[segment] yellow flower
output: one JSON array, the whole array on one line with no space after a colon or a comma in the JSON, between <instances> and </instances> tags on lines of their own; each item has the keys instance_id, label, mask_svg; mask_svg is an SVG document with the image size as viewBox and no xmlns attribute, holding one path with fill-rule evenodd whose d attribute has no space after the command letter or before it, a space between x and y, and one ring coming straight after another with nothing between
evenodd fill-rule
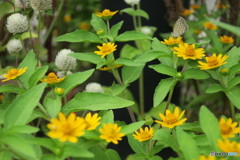
<instances>
[{"instance_id":1,"label":"yellow flower","mask_svg":"<svg viewBox=\"0 0 240 160\"><path fill-rule=\"evenodd\" d=\"M219 9L226 9L228 7L226 5L222 4L217 4L217 6L215 6Z\"/></svg>"},{"instance_id":2,"label":"yellow flower","mask_svg":"<svg viewBox=\"0 0 240 160\"><path fill-rule=\"evenodd\" d=\"M88 130L93 130L101 123L99 122L101 118L102 117L98 117L98 113L96 113L93 115L90 114L92 113L89 113L85 116L84 121L85 125L86 125L85 129Z\"/></svg>"},{"instance_id":3,"label":"yellow flower","mask_svg":"<svg viewBox=\"0 0 240 160\"><path fill-rule=\"evenodd\" d=\"M47 126L50 130L47 134L48 136L52 138L56 138L63 142L70 141L68 142L76 143L78 140L77 136L78 137L79 137L85 134L84 133L85 124L83 119L79 117L78 116L77 118L75 113L71 113L67 118L63 113L59 113L58 118L52 118L50 122Z\"/></svg>"},{"instance_id":4,"label":"yellow flower","mask_svg":"<svg viewBox=\"0 0 240 160\"><path fill-rule=\"evenodd\" d=\"M196 4L194 4L190 6L190 8L196 10L200 8L200 6Z\"/></svg>"},{"instance_id":5,"label":"yellow flower","mask_svg":"<svg viewBox=\"0 0 240 160\"><path fill-rule=\"evenodd\" d=\"M229 57L226 55L222 56L224 55L220 54L218 56L214 53L212 56L208 57L206 57L206 59L207 63L201 62L203 61L199 61L197 62L201 65L197 66L202 70L206 70L216 68L221 66L227 63L227 62L224 61Z\"/></svg>"},{"instance_id":6,"label":"yellow flower","mask_svg":"<svg viewBox=\"0 0 240 160\"><path fill-rule=\"evenodd\" d=\"M112 69L111 67L107 66L105 67L99 68L99 70L104 71ZM120 65L116 64L115 66L114 64L114 68L118 68L124 65Z\"/></svg>"},{"instance_id":7,"label":"yellow flower","mask_svg":"<svg viewBox=\"0 0 240 160\"><path fill-rule=\"evenodd\" d=\"M204 53L204 49L202 48L195 49L195 44L190 45L186 43L182 43L182 44L180 43L178 47L174 47L174 55L175 53L178 57L182 57L184 59L191 59L193 60L198 59L202 59L202 57L206 56L202 53Z\"/></svg>"},{"instance_id":8,"label":"yellow flower","mask_svg":"<svg viewBox=\"0 0 240 160\"><path fill-rule=\"evenodd\" d=\"M183 118L182 120L182 118L185 112L185 110L180 113L180 111L178 107L177 106L174 110L174 112L173 114L170 110L166 110L165 117L163 114L159 113L159 115L162 120L162 121L155 120L155 122L160 124L164 127L170 128L174 128L176 126L182 125L187 119L188 118Z\"/></svg>"},{"instance_id":9,"label":"yellow flower","mask_svg":"<svg viewBox=\"0 0 240 160\"><path fill-rule=\"evenodd\" d=\"M113 12L112 13L109 9L105 9L101 12L96 12L96 16L101 17L106 20L112 19L110 18L118 12L118 10Z\"/></svg>"},{"instance_id":10,"label":"yellow flower","mask_svg":"<svg viewBox=\"0 0 240 160\"><path fill-rule=\"evenodd\" d=\"M5 79L1 81L3 82L16 79L17 78L22 75L22 74L26 72L27 68L27 67L18 69L15 68L11 69L6 73L8 74L4 74L3 77L5 77Z\"/></svg>"},{"instance_id":11,"label":"yellow flower","mask_svg":"<svg viewBox=\"0 0 240 160\"><path fill-rule=\"evenodd\" d=\"M118 141L122 140L122 138L124 135L125 134L120 132L121 128L122 127L118 127L118 125L114 123L115 124L105 124L104 123L103 128L100 128L100 132L101 132L100 138L105 139L108 143L111 142L115 144L118 144Z\"/></svg>"},{"instance_id":12,"label":"yellow flower","mask_svg":"<svg viewBox=\"0 0 240 160\"><path fill-rule=\"evenodd\" d=\"M82 30L90 30L91 28L92 27L88 24L90 23L85 22L81 22L79 28Z\"/></svg>"},{"instance_id":13,"label":"yellow flower","mask_svg":"<svg viewBox=\"0 0 240 160\"><path fill-rule=\"evenodd\" d=\"M238 123L236 122L232 122L232 120L233 119L229 118L226 120L223 118L221 118L219 123L221 132L221 136L224 138L231 138L235 136L235 134L240 133L240 127L237 127Z\"/></svg>"},{"instance_id":14,"label":"yellow flower","mask_svg":"<svg viewBox=\"0 0 240 160\"><path fill-rule=\"evenodd\" d=\"M40 80L43 82L47 82L49 84L54 84L59 83L65 79L65 77L63 78L58 78L56 74L53 72L52 72L48 74L47 78Z\"/></svg>"},{"instance_id":15,"label":"yellow flower","mask_svg":"<svg viewBox=\"0 0 240 160\"><path fill-rule=\"evenodd\" d=\"M234 43L234 39L232 37L224 35L225 36L221 36L220 38L221 42L226 44L230 44Z\"/></svg>"},{"instance_id":16,"label":"yellow flower","mask_svg":"<svg viewBox=\"0 0 240 160\"><path fill-rule=\"evenodd\" d=\"M217 28L217 26L212 23L208 22L205 22L204 25L206 29L212 30L216 30Z\"/></svg>"},{"instance_id":17,"label":"yellow flower","mask_svg":"<svg viewBox=\"0 0 240 160\"><path fill-rule=\"evenodd\" d=\"M218 147L224 152L234 152L238 153L238 157L240 154L240 143L238 143L235 141L230 142L228 139L220 140L219 138L218 143Z\"/></svg>"},{"instance_id":18,"label":"yellow flower","mask_svg":"<svg viewBox=\"0 0 240 160\"><path fill-rule=\"evenodd\" d=\"M194 30L195 35L196 34L200 34L201 31L199 30Z\"/></svg>"},{"instance_id":19,"label":"yellow flower","mask_svg":"<svg viewBox=\"0 0 240 160\"><path fill-rule=\"evenodd\" d=\"M141 142L143 141L147 141L147 140L151 139L154 133L154 129L152 128L145 127L144 131L141 127L140 130L141 131L135 131L135 134L133 135L135 139L136 139Z\"/></svg>"},{"instance_id":20,"label":"yellow flower","mask_svg":"<svg viewBox=\"0 0 240 160\"><path fill-rule=\"evenodd\" d=\"M199 158L199 160L216 160L215 156L207 156L201 155Z\"/></svg>"},{"instance_id":21,"label":"yellow flower","mask_svg":"<svg viewBox=\"0 0 240 160\"><path fill-rule=\"evenodd\" d=\"M100 50L98 51L94 51L94 53L98 54L96 55L101 55L101 58L103 58L107 55L115 51L117 46L118 45L113 44L115 43L107 42L109 43L103 43L102 46L98 46L96 47Z\"/></svg>"},{"instance_id":22,"label":"yellow flower","mask_svg":"<svg viewBox=\"0 0 240 160\"><path fill-rule=\"evenodd\" d=\"M181 14L184 16L188 16L194 13L194 12L188 9L184 9L183 13Z\"/></svg>"},{"instance_id":23,"label":"yellow flower","mask_svg":"<svg viewBox=\"0 0 240 160\"><path fill-rule=\"evenodd\" d=\"M64 89L62 88L55 88L54 92L58 95L60 96L63 95L64 91Z\"/></svg>"},{"instance_id":24,"label":"yellow flower","mask_svg":"<svg viewBox=\"0 0 240 160\"><path fill-rule=\"evenodd\" d=\"M70 15L65 15L64 18L65 23L66 22L70 22L72 18L71 17Z\"/></svg>"},{"instance_id":25,"label":"yellow flower","mask_svg":"<svg viewBox=\"0 0 240 160\"><path fill-rule=\"evenodd\" d=\"M171 36L171 37L168 38L170 39L164 39L164 41L160 41L163 43L170 46L173 45L177 44L182 43L182 37L179 37L175 38Z\"/></svg>"}]
</instances>

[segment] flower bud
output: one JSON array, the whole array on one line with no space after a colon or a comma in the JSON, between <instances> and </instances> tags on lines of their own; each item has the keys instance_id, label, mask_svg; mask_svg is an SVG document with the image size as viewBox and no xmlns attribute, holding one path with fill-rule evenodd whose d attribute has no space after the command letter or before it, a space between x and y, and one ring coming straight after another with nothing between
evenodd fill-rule
<instances>
[{"instance_id":1,"label":"flower bud","mask_svg":"<svg viewBox=\"0 0 240 160\"><path fill-rule=\"evenodd\" d=\"M59 96L63 95L63 94L65 90L62 88L55 88L54 93L55 91L55 94Z\"/></svg>"},{"instance_id":2,"label":"flower bud","mask_svg":"<svg viewBox=\"0 0 240 160\"><path fill-rule=\"evenodd\" d=\"M13 39L9 41L6 46L7 47L7 51L11 54L12 53L19 53L22 49L23 47L21 41L16 39Z\"/></svg>"},{"instance_id":3,"label":"flower bud","mask_svg":"<svg viewBox=\"0 0 240 160\"><path fill-rule=\"evenodd\" d=\"M28 21L26 16L22 14L18 13L15 13L11 15L7 18L7 25L6 23L7 30L11 33L15 34L18 33L22 33L28 30Z\"/></svg>"}]
</instances>

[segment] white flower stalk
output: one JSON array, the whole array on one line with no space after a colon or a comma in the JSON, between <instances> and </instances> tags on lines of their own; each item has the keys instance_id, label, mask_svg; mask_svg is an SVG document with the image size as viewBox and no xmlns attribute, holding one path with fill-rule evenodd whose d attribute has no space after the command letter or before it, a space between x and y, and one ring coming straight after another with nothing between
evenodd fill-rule
<instances>
[{"instance_id":1,"label":"white flower stalk","mask_svg":"<svg viewBox=\"0 0 240 160\"><path fill-rule=\"evenodd\" d=\"M139 4L140 0L124 0L127 4L131 5L135 5Z\"/></svg>"},{"instance_id":2,"label":"white flower stalk","mask_svg":"<svg viewBox=\"0 0 240 160\"><path fill-rule=\"evenodd\" d=\"M44 11L52 8L52 0L30 0L31 7L36 11L43 12Z\"/></svg>"},{"instance_id":3,"label":"white flower stalk","mask_svg":"<svg viewBox=\"0 0 240 160\"><path fill-rule=\"evenodd\" d=\"M59 71L58 73L57 71L57 75L59 78L63 78L72 74L74 74L70 71Z\"/></svg>"},{"instance_id":4,"label":"white flower stalk","mask_svg":"<svg viewBox=\"0 0 240 160\"><path fill-rule=\"evenodd\" d=\"M10 54L13 53L19 53L22 49L23 47L21 41L16 39L13 39L8 42L6 48L7 46L7 50Z\"/></svg>"},{"instance_id":5,"label":"white flower stalk","mask_svg":"<svg viewBox=\"0 0 240 160\"><path fill-rule=\"evenodd\" d=\"M99 83L94 82L87 84L85 89L86 91L87 92L103 93L104 91L102 87Z\"/></svg>"},{"instance_id":6,"label":"white flower stalk","mask_svg":"<svg viewBox=\"0 0 240 160\"><path fill-rule=\"evenodd\" d=\"M23 4L22 5L21 0L14 0L15 7L20 8L29 8L30 6L30 1L28 0L22 0Z\"/></svg>"},{"instance_id":7,"label":"white flower stalk","mask_svg":"<svg viewBox=\"0 0 240 160\"><path fill-rule=\"evenodd\" d=\"M7 25L6 23L7 30L11 33L15 34L18 33L22 33L28 30L28 21L26 16L22 14L18 13L15 13L11 15L7 18Z\"/></svg>"},{"instance_id":8,"label":"white flower stalk","mask_svg":"<svg viewBox=\"0 0 240 160\"><path fill-rule=\"evenodd\" d=\"M68 55L69 54L73 53L74 52L69 49L63 49L57 53L59 54L57 55L55 60L55 64L57 67L59 69L63 71L68 71L72 70L76 68L77 63L76 59Z\"/></svg>"}]
</instances>

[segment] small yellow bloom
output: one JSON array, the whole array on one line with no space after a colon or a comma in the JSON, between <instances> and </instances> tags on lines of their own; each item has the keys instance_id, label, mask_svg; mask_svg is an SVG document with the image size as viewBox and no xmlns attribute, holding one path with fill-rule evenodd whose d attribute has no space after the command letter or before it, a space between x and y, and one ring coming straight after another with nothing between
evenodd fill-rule
<instances>
[{"instance_id":1,"label":"small yellow bloom","mask_svg":"<svg viewBox=\"0 0 240 160\"><path fill-rule=\"evenodd\" d=\"M6 73L8 74L4 74L3 77L5 77L5 79L1 81L3 82L16 79L17 78L22 75L22 74L26 72L27 68L27 67L18 69L15 68L11 69Z\"/></svg>"},{"instance_id":2,"label":"small yellow bloom","mask_svg":"<svg viewBox=\"0 0 240 160\"><path fill-rule=\"evenodd\" d=\"M96 16L101 17L106 20L112 19L110 18L118 12L118 10L113 12L112 13L109 9L105 9L101 12L96 12Z\"/></svg>"},{"instance_id":3,"label":"small yellow bloom","mask_svg":"<svg viewBox=\"0 0 240 160\"><path fill-rule=\"evenodd\" d=\"M112 69L111 67L107 66L105 67L99 68L99 70L104 71ZM115 66L114 64L114 68L118 68L124 65L120 65L116 64Z\"/></svg>"},{"instance_id":4,"label":"small yellow bloom","mask_svg":"<svg viewBox=\"0 0 240 160\"><path fill-rule=\"evenodd\" d=\"M194 12L188 9L184 9L183 13L181 14L184 16L188 16L194 13Z\"/></svg>"},{"instance_id":5,"label":"small yellow bloom","mask_svg":"<svg viewBox=\"0 0 240 160\"><path fill-rule=\"evenodd\" d=\"M226 44L230 44L234 43L234 39L232 37L224 35L225 36L221 36L220 38L221 42Z\"/></svg>"},{"instance_id":6,"label":"small yellow bloom","mask_svg":"<svg viewBox=\"0 0 240 160\"><path fill-rule=\"evenodd\" d=\"M98 116L98 113L96 113L93 115L90 114L92 113L89 113L85 116L84 121L85 125L86 125L85 129L88 130L94 130L98 125L99 127L101 117Z\"/></svg>"},{"instance_id":7,"label":"small yellow bloom","mask_svg":"<svg viewBox=\"0 0 240 160\"><path fill-rule=\"evenodd\" d=\"M90 24L86 22L81 22L79 28L82 30L90 30L91 28Z\"/></svg>"},{"instance_id":8,"label":"small yellow bloom","mask_svg":"<svg viewBox=\"0 0 240 160\"><path fill-rule=\"evenodd\" d=\"M98 46L96 47L100 50L98 51L94 51L94 53L98 54L96 55L101 55L101 58L103 58L107 55L110 54L116 50L117 45L113 44L115 43L107 42L109 43L103 43L102 46Z\"/></svg>"},{"instance_id":9,"label":"small yellow bloom","mask_svg":"<svg viewBox=\"0 0 240 160\"><path fill-rule=\"evenodd\" d=\"M201 65L197 66L198 67L202 70L206 70L216 68L221 66L227 63L227 62L224 61L229 57L226 55L222 56L224 55L220 54L218 56L214 53L212 56L208 57L206 57L206 61L208 62L205 63L201 61L199 61L197 62Z\"/></svg>"},{"instance_id":10,"label":"small yellow bloom","mask_svg":"<svg viewBox=\"0 0 240 160\"><path fill-rule=\"evenodd\" d=\"M60 96L63 95L64 91L64 89L62 88L55 88L55 90L54 90L56 94Z\"/></svg>"},{"instance_id":11,"label":"small yellow bloom","mask_svg":"<svg viewBox=\"0 0 240 160\"><path fill-rule=\"evenodd\" d=\"M224 152L234 152L238 153L238 156L240 156L240 143L238 143L235 141L230 142L228 139L220 140L219 138L218 143L218 147Z\"/></svg>"},{"instance_id":12,"label":"small yellow bloom","mask_svg":"<svg viewBox=\"0 0 240 160\"><path fill-rule=\"evenodd\" d=\"M65 15L64 18L65 23L66 22L70 22L72 18L71 17L70 15Z\"/></svg>"},{"instance_id":13,"label":"small yellow bloom","mask_svg":"<svg viewBox=\"0 0 240 160\"><path fill-rule=\"evenodd\" d=\"M101 132L100 138L105 139L108 143L111 142L115 144L118 144L118 141L122 140L122 138L124 135L125 134L120 132L121 130L121 126L120 128L117 124L113 123L115 124L105 124L104 123L103 128L100 128L100 132Z\"/></svg>"},{"instance_id":14,"label":"small yellow bloom","mask_svg":"<svg viewBox=\"0 0 240 160\"><path fill-rule=\"evenodd\" d=\"M228 7L226 5L222 4L217 4L217 6L215 6L219 9L226 9Z\"/></svg>"},{"instance_id":15,"label":"small yellow bloom","mask_svg":"<svg viewBox=\"0 0 240 160\"><path fill-rule=\"evenodd\" d=\"M196 10L200 8L200 6L196 4L194 4L190 6L190 8Z\"/></svg>"},{"instance_id":16,"label":"small yellow bloom","mask_svg":"<svg viewBox=\"0 0 240 160\"><path fill-rule=\"evenodd\" d=\"M199 158L199 160L216 160L215 156L207 156L201 155Z\"/></svg>"},{"instance_id":17,"label":"small yellow bloom","mask_svg":"<svg viewBox=\"0 0 240 160\"><path fill-rule=\"evenodd\" d=\"M168 38L170 39L164 39L164 41L160 41L163 43L170 46L173 45L177 44L182 43L182 37L179 37L175 38L171 36L171 37Z\"/></svg>"},{"instance_id":18,"label":"small yellow bloom","mask_svg":"<svg viewBox=\"0 0 240 160\"><path fill-rule=\"evenodd\" d=\"M52 72L48 74L47 78L40 80L43 82L47 82L49 84L54 84L59 83L65 79L65 77L63 78L58 78L56 74L53 72Z\"/></svg>"},{"instance_id":19,"label":"small yellow bloom","mask_svg":"<svg viewBox=\"0 0 240 160\"><path fill-rule=\"evenodd\" d=\"M223 118L221 118L219 123L221 132L221 136L224 138L231 138L235 136L235 134L240 133L240 127L237 127L238 123L236 122L232 122L232 120L233 119L229 118L226 120Z\"/></svg>"},{"instance_id":20,"label":"small yellow bloom","mask_svg":"<svg viewBox=\"0 0 240 160\"><path fill-rule=\"evenodd\" d=\"M196 34L200 34L201 30L194 30L195 35Z\"/></svg>"},{"instance_id":21,"label":"small yellow bloom","mask_svg":"<svg viewBox=\"0 0 240 160\"><path fill-rule=\"evenodd\" d=\"M212 30L216 30L217 28L217 26L212 23L208 22L206 22L203 24L206 29Z\"/></svg>"},{"instance_id":22,"label":"small yellow bloom","mask_svg":"<svg viewBox=\"0 0 240 160\"><path fill-rule=\"evenodd\" d=\"M50 130L47 134L48 136L52 138L56 138L63 142L70 141L68 142L76 143L78 140L77 136L78 137L79 137L85 134L84 133L85 124L83 119L79 117L78 116L77 118L75 113L71 113L67 118L63 113L59 113L58 118L52 118L50 122L47 126Z\"/></svg>"},{"instance_id":23,"label":"small yellow bloom","mask_svg":"<svg viewBox=\"0 0 240 160\"><path fill-rule=\"evenodd\" d=\"M183 118L182 120L182 118L185 112L185 110L180 113L180 111L178 107L175 108L173 114L170 110L166 110L165 117L163 114L159 113L159 115L162 120L162 121L155 120L155 122L160 124L164 127L170 128L174 128L176 126L182 125L187 119L188 118Z\"/></svg>"},{"instance_id":24,"label":"small yellow bloom","mask_svg":"<svg viewBox=\"0 0 240 160\"><path fill-rule=\"evenodd\" d=\"M191 60L201 59L206 55L202 54L204 53L204 49L202 48L195 49L195 44L190 45L186 43L180 43L178 47L174 47L174 55L175 53L178 57L182 57L184 59L193 59Z\"/></svg>"},{"instance_id":25,"label":"small yellow bloom","mask_svg":"<svg viewBox=\"0 0 240 160\"><path fill-rule=\"evenodd\" d=\"M135 134L133 135L135 139L136 139L141 142L146 141L152 138L154 133L154 129L152 128L145 127L144 131L143 128L140 128L140 131L135 131Z\"/></svg>"},{"instance_id":26,"label":"small yellow bloom","mask_svg":"<svg viewBox=\"0 0 240 160\"><path fill-rule=\"evenodd\" d=\"M229 72L229 69L225 68L224 68L220 70L221 73L225 75L226 73L226 76Z\"/></svg>"}]
</instances>

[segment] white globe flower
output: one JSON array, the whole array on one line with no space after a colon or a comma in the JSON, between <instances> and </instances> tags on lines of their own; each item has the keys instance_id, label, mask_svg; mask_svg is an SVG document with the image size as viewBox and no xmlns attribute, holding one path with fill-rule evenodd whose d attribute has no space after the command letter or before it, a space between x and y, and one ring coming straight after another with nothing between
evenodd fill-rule
<instances>
[{"instance_id":1,"label":"white globe flower","mask_svg":"<svg viewBox=\"0 0 240 160\"><path fill-rule=\"evenodd\" d=\"M30 6L30 1L28 0L22 0L23 4L22 5L21 0L14 0L14 3L17 8L29 8ZM24 3L24 7L23 5Z\"/></svg>"},{"instance_id":2,"label":"white globe flower","mask_svg":"<svg viewBox=\"0 0 240 160\"><path fill-rule=\"evenodd\" d=\"M76 59L68 55L69 54L74 52L69 49L63 49L57 53L59 54L57 55L55 60L55 64L57 67L59 69L63 71L68 71L72 70L76 68L77 63Z\"/></svg>"},{"instance_id":3,"label":"white globe flower","mask_svg":"<svg viewBox=\"0 0 240 160\"><path fill-rule=\"evenodd\" d=\"M142 27L141 30L141 32L147 35L151 35L152 33L152 29L149 27Z\"/></svg>"},{"instance_id":4,"label":"white globe flower","mask_svg":"<svg viewBox=\"0 0 240 160\"><path fill-rule=\"evenodd\" d=\"M21 51L23 47L21 41L16 39L13 39L8 42L6 48L7 46L7 50L10 54L13 53L17 53Z\"/></svg>"},{"instance_id":5,"label":"white globe flower","mask_svg":"<svg viewBox=\"0 0 240 160\"><path fill-rule=\"evenodd\" d=\"M22 14L18 13L15 13L11 15L7 18L7 25L6 23L7 30L11 33L15 34L18 33L22 33L28 30L28 21L26 16Z\"/></svg>"},{"instance_id":6,"label":"white globe flower","mask_svg":"<svg viewBox=\"0 0 240 160\"><path fill-rule=\"evenodd\" d=\"M68 76L72 74L74 74L70 71L59 71L58 73L57 71L57 76L60 78L62 78L66 76Z\"/></svg>"},{"instance_id":7,"label":"white globe flower","mask_svg":"<svg viewBox=\"0 0 240 160\"><path fill-rule=\"evenodd\" d=\"M85 89L86 91L87 92L103 93L104 91L102 87L99 83L94 82L87 84Z\"/></svg>"},{"instance_id":8,"label":"white globe flower","mask_svg":"<svg viewBox=\"0 0 240 160\"><path fill-rule=\"evenodd\" d=\"M52 8L52 0L30 0L31 7L36 11L43 12L44 11Z\"/></svg>"},{"instance_id":9,"label":"white globe flower","mask_svg":"<svg viewBox=\"0 0 240 160\"><path fill-rule=\"evenodd\" d=\"M127 4L132 5L134 5L139 4L140 0L124 0Z\"/></svg>"}]
</instances>

